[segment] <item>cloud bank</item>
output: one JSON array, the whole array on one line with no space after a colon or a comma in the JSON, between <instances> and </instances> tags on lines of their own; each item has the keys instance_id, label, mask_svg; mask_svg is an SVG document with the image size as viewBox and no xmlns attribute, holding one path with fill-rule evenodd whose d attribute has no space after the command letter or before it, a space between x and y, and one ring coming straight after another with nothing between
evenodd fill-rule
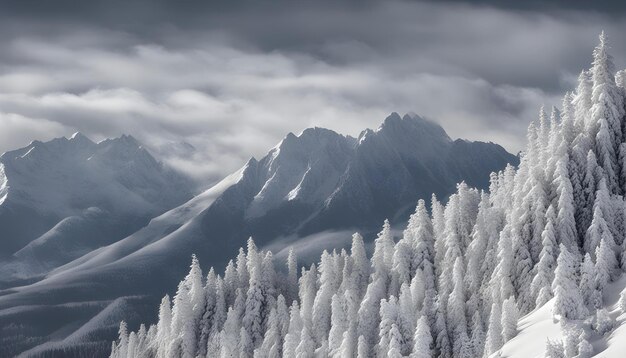
<instances>
[{"instance_id":1,"label":"cloud bank","mask_svg":"<svg viewBox=\"0 0 626 358\"><path fill-rule=\"evenodd\" d=\"M239 168L250 156L261 156L288 132L299 132L310 126L323 126L353 136L366 127L375 128L389 112L414 112L439 122L452 137L498 142L514 153L522 148L527 123L536 118L540 105L558 105L563 92L572 88L578 72L591 63L591 51L602 28L609 33L618 67L623 67L626 51L622 37L626 28L623 14L576 8L572 10L495 8L482 3L362 2L340 6L324 2L306 5L277 2L275 6L206 5L195 11L182 7L167 14L167 6L139 2L131 9L114 11L114 5L105 5L107 12L81 7L72 12L39 12L16 5L5 9L0 30L0 152L25 145L34 139L44 140L81 131L96 140L127 133L136 137L171 164L209 183ZM189 143L195 150L169 150L182 143ZM130 21L134 15L146 21Z\"/></svg>"}]
</instances>

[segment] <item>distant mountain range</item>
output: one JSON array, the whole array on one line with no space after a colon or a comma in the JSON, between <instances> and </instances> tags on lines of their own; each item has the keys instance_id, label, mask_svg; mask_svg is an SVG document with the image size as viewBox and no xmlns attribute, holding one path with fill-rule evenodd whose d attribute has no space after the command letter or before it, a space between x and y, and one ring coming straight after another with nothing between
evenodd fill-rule
<instances>
[{"instance_id":1,"label":"distant mountain range","mask_svg":"<svg viewBox=\"0 0 626 358\"><path fill-rule=\"evenodd\" d=\"M57 347L103 344L113 339L120 318L146 321L145 310L151 311L163 293L172 292L187 268L190 255L195 252L204 262L221 270L250 235L258 244L268 245L281 237L285 246L294 240L323 232L355 229L369 235L388 217L392 223L405 221L419 198L429 199L433 192L442 200L455 191L457 183L463 181L474 187L487 189L490 173L518 163L518 158L496 144L451 139L439 125L417 116L392 113L377 130L364 130L357 139L322 128L309 128L297 136L290 133L261 160L251 159L239 170L208 190L192 198L191 181L160 164L133 138L127 136L95 144L82 135L54 140L47 143L33 142L31 146L2 155L3 170L0 175L0 254L6 258L0 268L7 288L0 292L0 327L15 327L0 333L1 355L23 352L52 352ZM68 311L68 303L77 309Z\"/></svg>"},{"instance_id":2,"label":"distant mountain range","mask_svg":"<svg viewBox=\"0 0 626 358\"><path fill-rule=\"evenodd\" d=\"M0 267L1 281L38 275L98 248L117 241L146 225L151 218L190 199L193 191L191 181L161 164L130 135L95 143L79 132L68 138L59 138L45 143L36 141L24 148L4 153L0 158L0 261L9 258L12 264Z\"/></svg>"}]
</instances>

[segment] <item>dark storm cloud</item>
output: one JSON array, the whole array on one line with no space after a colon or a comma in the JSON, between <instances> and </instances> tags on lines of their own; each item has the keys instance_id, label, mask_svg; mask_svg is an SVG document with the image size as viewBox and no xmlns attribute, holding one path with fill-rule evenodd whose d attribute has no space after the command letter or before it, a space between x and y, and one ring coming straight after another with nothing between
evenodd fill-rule
<instances>
[{"instance_id":1,"label":"dark storm cloud","mask_svg":"<svg viewBox=\"0 0 626 358\"><path fill-rule=\"evenodd\" d=\"M149 144L155 152L186 140L199 150L196 154L164 157L170 163L205 178L217 178L241 166L250 155L262 155L289 131L297 132L314 124L354 135L366 127L376 127L390 111L419 113L438 121L454 137L497 141L513 152L522 148L525 129L542 104L555 105L565 90L571 89L580 70L590 65L592 49L602 28L609 33L618 66L624 68L626 53L622 36L626 28L621 4L592 8L576 0L547 5L532 1L521 7L508 2L385 2L363 1L342 2L246 1L53 1L0 1L0 152L27 143L33 139L46 139L80 130L96 139L129 133Z\"/></svg>"}]
</instances>

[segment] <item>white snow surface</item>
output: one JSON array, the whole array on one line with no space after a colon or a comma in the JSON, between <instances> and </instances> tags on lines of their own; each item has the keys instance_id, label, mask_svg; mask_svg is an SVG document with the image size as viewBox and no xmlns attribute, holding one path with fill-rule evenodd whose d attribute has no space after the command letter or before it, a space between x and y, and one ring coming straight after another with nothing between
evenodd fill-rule
<instances>
[{"instance_id":1,"label":"white snow surface","mask_svg":"<svg viewBox=\"0 0 626 358\"><path fill-rule=\"evenodd\" d=\"M8 181L4 171L4 166L1 162L0 165L0 206L4 202L7 196L8 188Z\"/></svg>"},{"instance_id":2,"label":"white snow surface","mask_svg":"<svg viewBox=\"0 0 626 358\"><path fill-rule=\"evenodd\" d=\"M546 304L523 317L518 322L518 334L504 345L502 349L490 356L490 358L542 358L546 357L545 353L546 343L548 339L555 341L563 340L564 336L563 323L559 318L555 318L552 313L554 302L554 298ZM594 349L593 357L614 358L621 358L626 357L626 315L619 307L618 303L620 294L626 287L626 274L623 274L619 279L609 285L604 292L604 307L615 321L615 326L612 331L601 337L590 328L591 315L587 320L565 322L566 327L573 326L582 328L586 333Z\"/></svg>"}]
</instances>

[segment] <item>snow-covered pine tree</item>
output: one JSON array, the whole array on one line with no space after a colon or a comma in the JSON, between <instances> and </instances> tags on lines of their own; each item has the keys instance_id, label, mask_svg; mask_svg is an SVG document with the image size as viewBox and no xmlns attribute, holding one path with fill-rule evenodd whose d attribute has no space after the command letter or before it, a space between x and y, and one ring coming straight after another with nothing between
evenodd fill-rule
<instances>
[{"instance_id":1,"label":"snow-covered pine tree","mask_svg":"<svg viewBox=\"0 0 626 358\"><path fill-rule=\"evenodd\" d=\"M531 284L531 293L535 299L536 305L540 306L544 304L553 297L553 292L551 288L551 284L554 278L554 271L556 264L556 236L551 215L548 215L548 221L545 227L542 235L543 239L542 244L543 247L541 252L539 261L536 267L536 273ZM548 213L553 212L553 208L552 206L548 209Z\"/></svg>"},{"instance_id":2,"label":"snow-covered pine tree","mask_svg":"<svg viewBox=\"0 0 626 358\"><path fill-rule=\"evenodd\" d=\"M418 321L415 333L413 350L409 358L428 358L432 357L431 346L432 342L432 338L430 330L429 323L427 317L422 316Z\"/></svg>"},{"instance_id":3,"label":"snow-covered pine tree","mask_svg":"<svg viewBox=\"0 0 626 358\"><path fill-rule=\"evenodd\" d=\"M579 289L584 303L587 307L592 309L599 308L601 304L601 294L597 286L595 265L589 253L586 253L583 260L580 271L581 274L580 278Z\"/></svg>"},{"instance_id":4,"label":"snow-covered pine tree","mask_svg":"<svg viewBox=\"0 0 626 358\"><path fill-rule=\"evenodd\" d=\"M514 297L512 296L503 302L502 307L502 316L501 321L502 329L502 333L504 341L507 341L514 337L517 333L517 323L519 316L519 312Z\"/></svg>"},{"instance_id":5,"label":"snow-covered pine tree","mask_svg":"<svg viewBox=\"0 0 626 358\"><path fill-rule=\"evenodd\" d=\"M560 316L565 319L581 319L588 313L584 306L581 294L578 288L577 277L578 270L575 256L571 254L565 246L561 243L560 248L560 253L557 260L557 267L555 271L555 277L552 286L555 293L554 314Z\"/></svg>"},{"instance_id":6,"label":"snow-covered pine tree","mask_svg":"<svg viewBox=\"0 0 626 358\"><path fill-rule=\"evenodd\" d=\"M487 333L484 351L484 356L487 357L501 348L504 342L503 341L501 319L501 304L498 302L493 302L489 320Z\"/></svg>"}]
</instances>

